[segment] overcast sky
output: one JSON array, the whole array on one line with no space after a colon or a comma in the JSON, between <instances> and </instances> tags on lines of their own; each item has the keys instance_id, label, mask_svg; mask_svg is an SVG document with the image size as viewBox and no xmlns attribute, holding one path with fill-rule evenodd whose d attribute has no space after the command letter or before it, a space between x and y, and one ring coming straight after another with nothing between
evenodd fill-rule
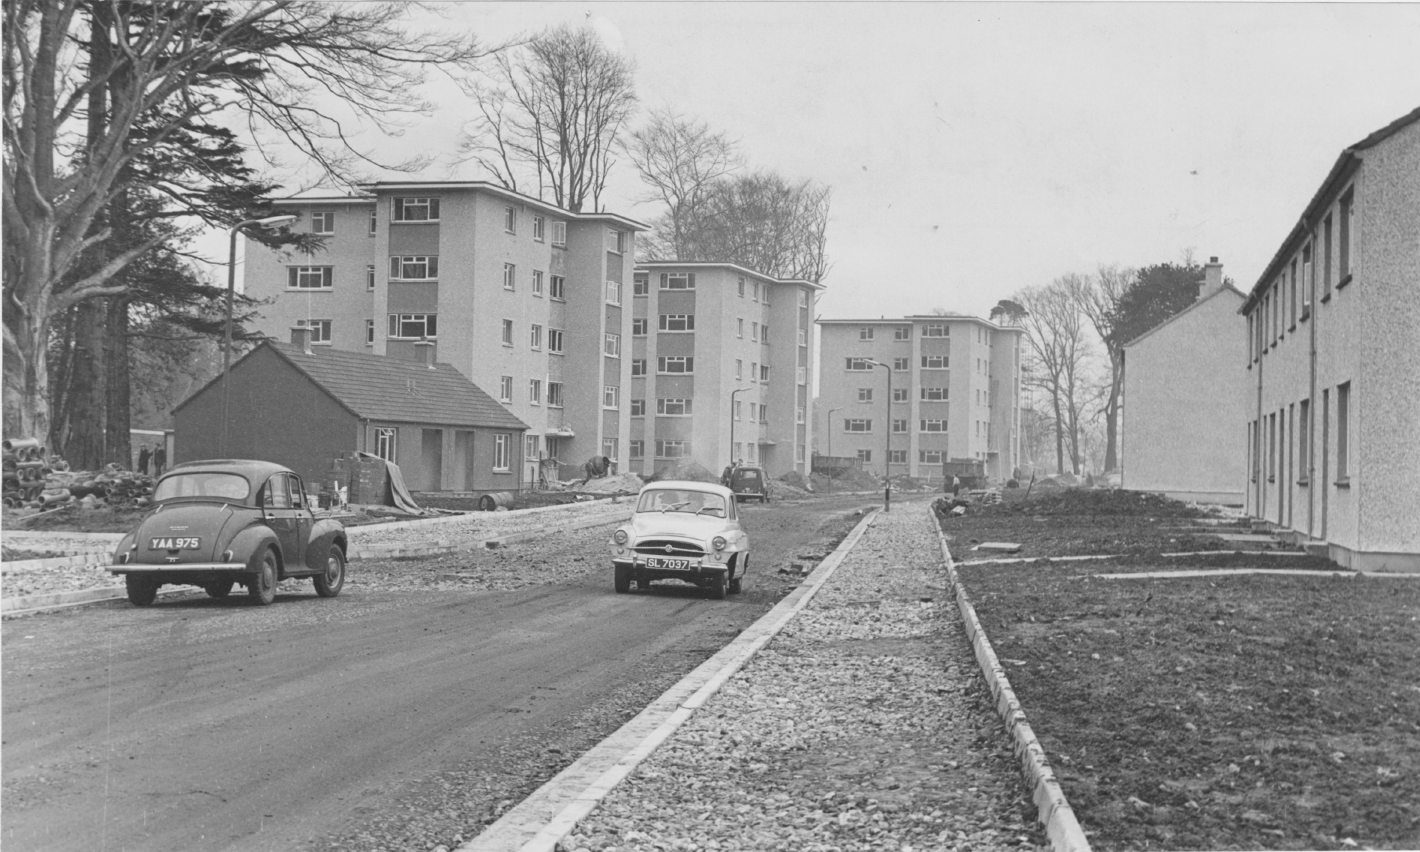
<instances>
[{"instance_id":1,"label":"overcast sky","mask_svg":"<svg viewBox=\"0 0 1420 852\"><path fill-rule=\"evenodd\" d=\"M449 20L491 42L563 22L588 22L636 64L636 89L643 108L669 106L738 140L749 165L829 185L833 194L823 318L898 316L940 308L984 316L999 299L1069 272L1091 272L1101 264L1138 265L1217 255L1240 288L1248 291L1343 148L1420 105L1420 4L816 2L754 3L450 3L435 4ZM441 100L449 111L402 142L445 154L466 104ZM642 190L628 164L613 179L607 209L646 221L658 211L637 201ZM481 179L475 170L424 174L429 179Z\"/></svg>"}]
</instances>

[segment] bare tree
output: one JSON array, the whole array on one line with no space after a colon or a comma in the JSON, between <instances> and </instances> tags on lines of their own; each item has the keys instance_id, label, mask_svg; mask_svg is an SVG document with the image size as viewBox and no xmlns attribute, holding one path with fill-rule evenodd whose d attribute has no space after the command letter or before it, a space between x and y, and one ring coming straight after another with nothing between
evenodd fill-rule
<instances>
[{"instance_id":1,"label":"bare tree","mask_svg":"<svg viewBox=\"0 0 1420 852\"><path fill-rule=\"evenodd\" d=\"M139 158L238 103L254 123L298 145L333 176L354 179L353 166L373 162L349 142L349 115L394 132L401 118L428 108L410 95L429 67L466 70L480 55L473 38L458 33L421 37L397 26L408 7L401 4L330 5L310 0L258 0L233 6L177 0L13 0L4 6L4 358L5 426L8 433L50 437L48 350L54 318L88 299L122 295L129 285L117 276L136 259L173 239L168 229L104 253L100 263L81 263L113 235L103 215L128 188L128 168ZM154 190L175 203L165 217L193 213L181 186L167 184ZM80 46L98 38L113 48L103 63L89 63ZM105 115L101 126L86 121L101 92ZM220 224L232 224L249 211L227 210ZM335 103L349 110L344 118L327 105Z\"/></svg>"},{"instance_id":2,"label":"bare tree","mask_svg":"<svg viewBox=\"0 0 1420 852\"><path fill-rule=\"evenodd\" d=\"M514 191L529 192L518 183L529 169L534 175L538 198L549 192L555 205L577 213L589 204L598 210L619 138L635 104L632 62L607 48L592 28L563 25L547 30L519 46L499 53L489 76L474 89L479 115L468 129L462 146L466 158L482 166L497 182Z\"/></svg>"},{"instance_id":3,"label":"bare tree","mask_svg":"<svg viewBox=\"0 0 1420 852\"><path fill-rule=\"evenodd\" d=\"M1046 286L1026 289L1013 298L1027 312L1020 318L1030 347L1030 366L1026 383L1043 392L1049 401L1055 429L1056 468L1058 473L1064 473L1067 450L1073 473L1080 474L1082 457L1081 426L1085 405L1087 361L1090 344L1086 337L1083 317L1074 300L1073 293L1078 287L1078 276L1066 275Z\"/></svg>"},{"instance_id":4,"label":"bare tree","mask_svg":"<svg viewBox=\"0 0 1420 852\"><path fill-rule=\"evenodd\" d=\"M1118 469L1118 431L1119 409L1123 384L1123 344L1128 341L1118 339L1119 302L1136 276L1136 270L1110 265L1100 267L1093 278L1082 276L1069 276L1068 280L1073 299L1104 345L1109 364L1106 388L1102 405L1105 432L1104 469L1107 473Z\"/></svg>"},{"instance_id":5,"label":"bare tree","mask_svg":"<svg viewBox=\"0 0 1420 852\"><path fill-rule=\"evenodd\" d=\"M682 258L687 255L686 234L687 223L718 181L732 174L742 165L735 143L724 134L712 131L707 124L683 118L667 108L652 112L644 125L632 133L626 149L643 182L651 189L645 200L660 202L665 212L647 242L646 258Z\"/></svg>"},{"instance_id":6,"label":"bare tree","mask_svg":"<svg viewBox=\"0 0 1420 852\"><path fill-rule=\"evenodd\" d=\"M770 171L717 180L687 218L684 233L684 251L680 260L722 261L736 263L775 277L819 281L827 274L826 236L831 197L830 188L811 181L792 182Z\"/></svg>"}]
</instances>

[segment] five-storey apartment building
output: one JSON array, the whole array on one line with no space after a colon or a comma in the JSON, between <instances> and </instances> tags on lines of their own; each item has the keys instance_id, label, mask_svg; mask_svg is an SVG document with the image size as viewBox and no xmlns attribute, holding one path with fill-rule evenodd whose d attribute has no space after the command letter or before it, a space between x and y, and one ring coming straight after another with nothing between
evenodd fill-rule
<instances>
[{"instance_id":1,"label":"five-storey apartment building","mask_svg":"<svg viewBox=\"0 0 1420 852\"><path fill-rule=\"evenodd\" d=\"M695 463L715 473L732 461L762 465L772 477L794 471L808 475L811 455L810 409L814 359L813 308L822 285L808 281L776 279L733 264L666 261L638 264L632 292L629 395L630 427L627 469L646 475Z\"/></svg>"},{"instance_id":2,"label":"five-storey apartment building","mask_svg":"<svg viewBox=\"0 0 1420 852\"><path fill-rule=\"evenodd\" d=\"M1020 361L1022 329L964 315L932 315L887 319L818 320L821 352L820 389L817 407L825 416L814 421L820 432L814 444L830 456L859 458L865 471L937 480L943 476L943 462L958 459L982 460L988 476L1004 480L1020 463L1019 435Z\"/></svg>"},{"instance_id":3,"label":"five-storey apartment building","mask_svg":"<svg viewBox=\"0 0 1420 852\"><path fill-rule=\"evenodd\" d=\"M486 182L382 182L364 186L367 196L285 199L279 207L300 217L293 227L324 237L323 248L309 253L268 251L249 243L244 276L246 294L265 301L256 331L281 340L293 326L309 327L313 344L415 360L422 340L435 344L434 360L452 365L530 426L520 453L524 484L536 482L545 458L573 466L596 454L623 460L631 416L624 392L632 370L624 348L631 331L631 312L627 310L635 236L645 225L611 213L574 213ZM426 447L406 451L455 455L457 448Z\"/></svg>"}]
</instances>

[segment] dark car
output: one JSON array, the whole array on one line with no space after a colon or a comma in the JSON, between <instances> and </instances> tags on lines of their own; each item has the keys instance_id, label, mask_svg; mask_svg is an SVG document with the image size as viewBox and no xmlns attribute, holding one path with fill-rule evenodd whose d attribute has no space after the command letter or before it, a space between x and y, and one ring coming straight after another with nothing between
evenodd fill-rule
<instances>
[{"instance_id":1,"label":"dark car","mask_svg":"<svg viewBox=\"0 0 1420 852\"><path fill-rule=\"evenodd\" d=\"M730 470L726 484L734 494L737 500L757 499L761 502L766 502L769 498L769 490L768 477L762 468L755 466L738 465Z\"/></svg>"},{"instance_id":2,"label":"dark car","mask_svg":"<svg viewBox=\"0 0 1420 852\"><path fill-rule=\"evenodd\" d=\"M273 603L277 584L285 578L310 577L320 597L335 597L345 583L347 538L340 521L316 516L299 476L283 465L253 460L208 460L178 464L159 479L152 494L156 508L142 520L137 529L120 540L109 571L124 576L128 599L137 606L151 606L161 585L198 585L214 598L225 598L236 583L245 586L253 601L262 605Z\"/></svg>"}]
</instances>

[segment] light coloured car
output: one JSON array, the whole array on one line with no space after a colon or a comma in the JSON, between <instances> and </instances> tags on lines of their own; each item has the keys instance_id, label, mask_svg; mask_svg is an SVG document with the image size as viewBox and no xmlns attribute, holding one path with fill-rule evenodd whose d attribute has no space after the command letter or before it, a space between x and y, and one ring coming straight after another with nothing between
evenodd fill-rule
<instances>
[{"instance_id":1,"label":"light coloured car","mask_svg":"<svg viewBox=\"0 0 1420 852\"><path fill-rule=\"evenodd\" d=\"M708 590L716 600L741 591L742 580L749 567L750 541L740 522L735 494L722 485L695 481L662 481L646 484L639 493L633 516L612 534L611 547L616 593L629 593L633 580L642 591L655 580L676 580Z\"/></svg>"}]
</instances>

